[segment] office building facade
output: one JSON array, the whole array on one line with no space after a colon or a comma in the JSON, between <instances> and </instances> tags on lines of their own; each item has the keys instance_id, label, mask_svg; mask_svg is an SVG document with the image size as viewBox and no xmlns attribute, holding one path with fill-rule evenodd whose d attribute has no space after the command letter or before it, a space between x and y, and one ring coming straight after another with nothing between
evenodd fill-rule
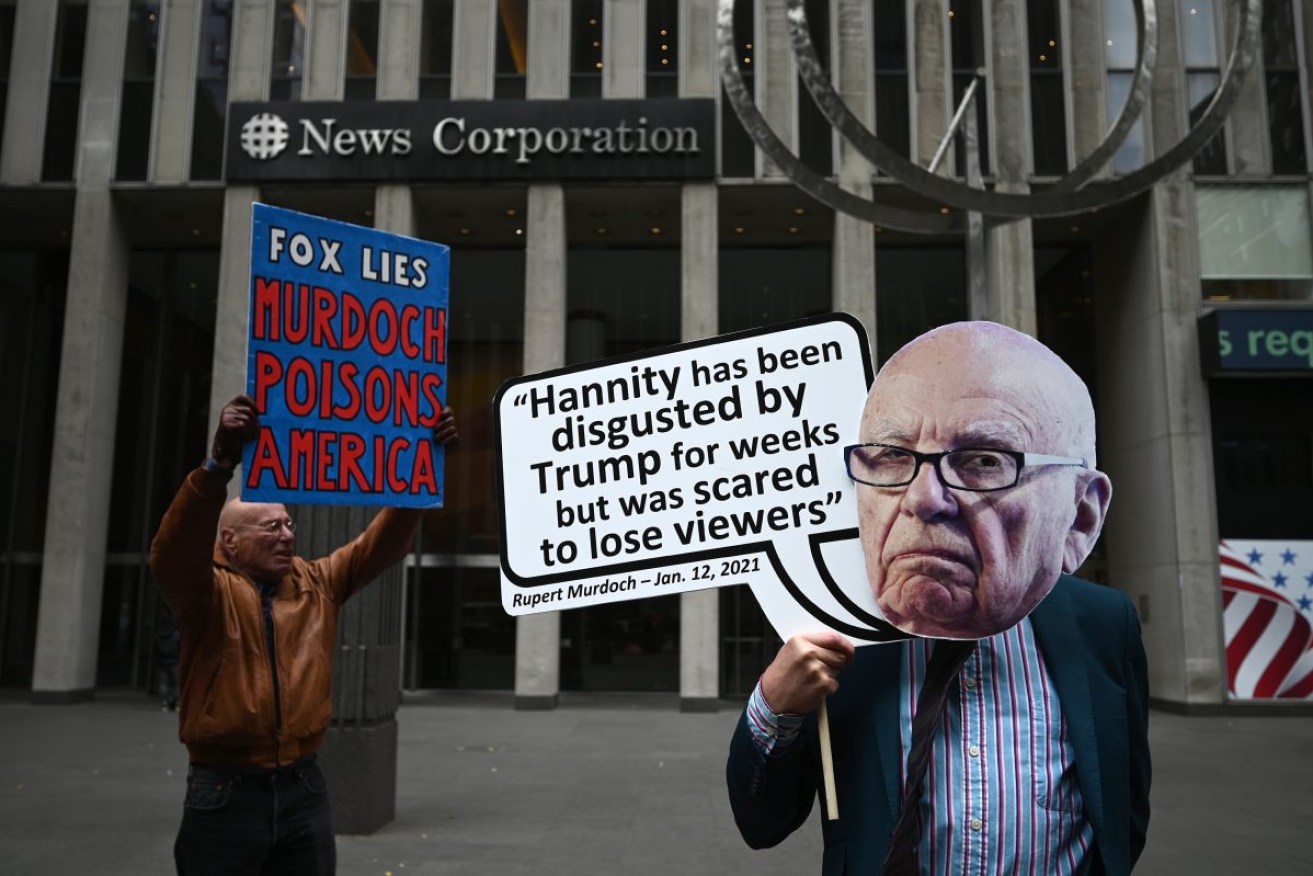
<instances>
[{"instance_id":1,"label":"office building facade","mask_svg":"<svg viewBox=\"0 0 1313 876\"><path fill-rule=\"evenodd\" d=\"M1127 592L1142 616L1155 700L1193 710L1227 703L1229 683L1218 543L1227 537L1313 546L1313 224L1310 220L1310 1L1267 0L1260 53L1224 128L1191 159L1133 199L1081 215L985 222L983 254L971 255L961 234L918 234L875 226L811 200L756 150L723 96L712 0L0 0L0 260L0 353L6 366L0 442L0 684L63 702L107 686L151 685L153 633L162 610L147 568L150 537L178 482L204 455L220 405L244 389L251 203L258 201L442 242L452 247L448 400L461 416L462 444L448 457L446 508L429 512L400 586L396 657L404 689L511 690L528 707L572 691L661 691L696 709L747 693L777 645L746 587L727 588L513 619L500 609L491 398L504 380L519 375L841 309L866 324L877 363L926 328L963 318L993 319L1035 334L1063 355L1090 384L1099 414L1100 465L1116 484L1105 538L1084 573ZM1126 99L1137 61L1135 10L1130 0L809 0L805 7L818 54L847 105L893 149L925 166L937 152L965 88L983 71L975 108L984 183L1000 191L1040 191L1091 152ZM812 169L862 197L933 213L954 208L921 199L870 166L831 130L798 79L782 0L739 0L733 11L734 54L770 127ZM1236 28L1231 1L1172 0L1156 4L1159 59L1146 111L1094 186L1122 177L1185 137L1224 75ZM939 172L960 177L966 156L956 140ZM1290 581L1291 599L1313 595L1313 576ZM284 128L247 127L261 114L279 117ZM697 154L676 154L691 130Z\"/></svg>"}]
</instances>

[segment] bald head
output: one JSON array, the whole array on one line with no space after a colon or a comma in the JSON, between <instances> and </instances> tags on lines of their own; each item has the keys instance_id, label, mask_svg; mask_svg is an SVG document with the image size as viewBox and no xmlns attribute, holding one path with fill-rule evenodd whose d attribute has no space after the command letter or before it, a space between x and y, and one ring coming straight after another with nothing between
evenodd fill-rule
<instances>
[{"instance_id":1,"label":"bald head","mask_svg":"<svg viewBox=\"0 0 1313 876\"><path fill-rule=\"evenodd\" d=\"M883 466L920 455L911 483L895 487L858 486L859 526L870 581L884 617L901 629L919 635L952 638L981 638L1003 631L1021 620L1052 588L1061 572L1072 572L1084 561L1100 532L1111 490L1107 477L1094 469L1094 413L1088 390L1070 367L1044 345L1020 332L994 323L970 322L944 326L924 334L900 349L882 368L867 399L860 430L862 464ZM1010 486L993 487L1001 472L1016 479ZM987 483L988 487L947 486L944 473L952 484Z\"/></svg>"},{"instance_id":2,"label":"bald head","mask_svg":"<svg viewBox=\"0 0 1313 876\"><path fill-rule=\"evenodd\" d=\"M957 322L932 329L903 346L885 363L872 389L872 398L880 389L881 380L888 384L897 376L913 375L925 381L940 381L966 386L973 383L983 395L1010 401L1021 401L1036 420L1036 424L1053 433L1052 439L1067 449L1060 452L1078 455L1095 465L1095 412L1087 386L1068 364L1044 344L1027 334L991 321ZM879 406L868 402L865 415L870 416Z\"/></svg>"},{"instance_id":3,"label":"bald head","mask_svg":"<svg viewBox=\"0 0 1313 876\"><path fill-rule=\"evenodd\" d=\"M230 564L259 583L275 583L291 570L295 552L295 538L294 525L287 513L285 506L278 503L249 503L233 498L225 504L220 514L218 540L220 548Z\"/></svg>"}]
</instances>

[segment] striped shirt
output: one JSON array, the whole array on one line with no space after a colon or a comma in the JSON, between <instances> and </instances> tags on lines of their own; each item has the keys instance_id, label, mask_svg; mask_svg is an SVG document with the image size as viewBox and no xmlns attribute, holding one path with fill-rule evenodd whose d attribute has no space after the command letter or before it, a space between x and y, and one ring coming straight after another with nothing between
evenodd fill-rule
<instances>
[{"instance_id":1,"label":"striped shirt","mask_svg":"<svg viewBox=\"0 0 1313 876\"><path fill-rule=\"evenodd\" d=\"M1027 618L1006 632L982 640L961 671L956 696L950 693L944 719L934 739L921 809L923 829L919 856L921 873L933 876L1029 873L1062 876L1083 872L1093 843L1093 828L1086 818L1076 776L1074 751L1067 737L1065 719ZM904 642L902 694L900 700L902 759L906 763L915 705L934 640ZM795 738L797 718L773 715L757 687L749 704L748 725L758 746L765 754L778 754Z\"/></svg>"}]
</instances>

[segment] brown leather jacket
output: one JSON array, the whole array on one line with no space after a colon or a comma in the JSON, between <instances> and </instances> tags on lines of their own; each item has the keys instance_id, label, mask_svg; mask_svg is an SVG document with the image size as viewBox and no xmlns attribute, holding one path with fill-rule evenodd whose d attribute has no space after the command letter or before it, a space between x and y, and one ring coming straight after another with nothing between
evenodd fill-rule
<instances>
[{"instance_id":1,"label":"brown leather jacket","mask_svg":"<svg viewBox=\"0 0 1313 876\"><path fill-rule=\"evenodd\" d=\"M292 571L281 579L270 602L274 644L272 660L267 645L263 599L259 586L246 575L228 565L215 540L220 513L226 499L226 478L198 467L184 481L162 521L151 547L153 577L180 625L180 739L188 747L190 762L222 766L274 766L290 763L317 750L330 720L332 668L338 610L349 596L406 556L420 518L420 511L388 508L379 512L361 536L327 556L310 562L296 557Z\"/></svg>"}]
</instances>

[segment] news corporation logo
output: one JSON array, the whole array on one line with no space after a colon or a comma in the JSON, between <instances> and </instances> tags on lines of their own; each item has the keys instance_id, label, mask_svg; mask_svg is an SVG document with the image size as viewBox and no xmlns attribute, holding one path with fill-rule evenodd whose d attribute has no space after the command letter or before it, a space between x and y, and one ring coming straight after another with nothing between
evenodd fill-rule
<instances>
[{"instance_id":1,"label":"news corporation logo","mask_svg":"<svg viewBox=\"0 0 1313 876\"><path fill-rule=\"evenodd\" d=\"M243 149L251 158L262 161L276 158L285 148L289 138L288 126L277 114L262 112L250 118L241 128L240 143Z\"/></svg>"}]
</instances>

